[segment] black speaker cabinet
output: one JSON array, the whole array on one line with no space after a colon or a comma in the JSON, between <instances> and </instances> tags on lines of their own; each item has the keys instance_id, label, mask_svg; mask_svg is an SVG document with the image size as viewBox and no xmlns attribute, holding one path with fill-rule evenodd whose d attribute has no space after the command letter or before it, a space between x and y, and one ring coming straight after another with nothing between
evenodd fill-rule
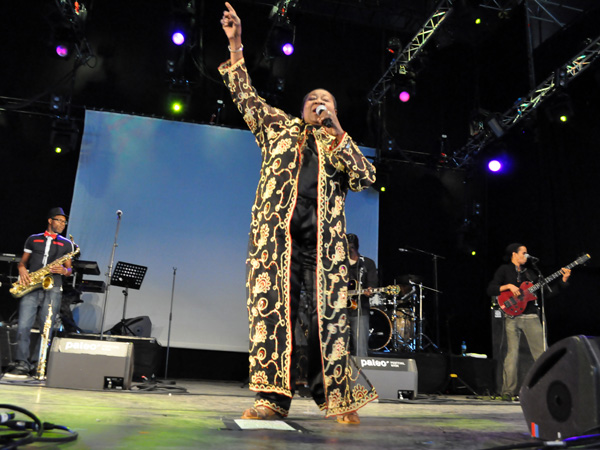
<instances>
[{"instance_id":1,"label":"black speaker cabinet","mask_svg":"<svg viewBox=\"0 0 600 450\"><path fill-rule=\"evenodd\" d=\"M501 394L503 379L503 365L507 349L505 328L504 324L506 320L514 320L506 317L499 307L491 308L491 321L493 358L495 363L495 381L496 386L495 393ZM521 335L519 344L518 373L518 386L521 386L524 379L534 363L525 335Z\"/></svg>"},{"instance_id":2,"label":"black speaker cabinet","mask_svg":"<svg viewBox=\"0 0 600 450\"><path fill-rule=\"evenodd\" d=\"M52 387L95 390L112 389L119 389L130 390L133 371L133 342L121 342L65 338L54 338L47 362L47 386Z\"/></svg>"},{"instance_id":3,"label":"black speaker cabinet","mask_svg":"<svg viewBox=\"0 0 600 450\"><path fill-rule=\"evenodd\" d=\"M404 398L415 399L418 393L418 372L415 360L411 359L393 359L374 357L354 357L358 366L364 373L376 389L380 399L387 399L396 400Z\"/></svg>"},{"instance_id":4,"label":"black speaker cabinet","mask_svg":"<svg viewBox=\"0 0 600 450\"><path fill-rule=\"evenodd\" d=\"M600 427L600 337L573 336L555 343L537 360L525 378L520 393L521 406L532 436L546 440L561 439L586 434Z\"/></svg>"}]
</instances>

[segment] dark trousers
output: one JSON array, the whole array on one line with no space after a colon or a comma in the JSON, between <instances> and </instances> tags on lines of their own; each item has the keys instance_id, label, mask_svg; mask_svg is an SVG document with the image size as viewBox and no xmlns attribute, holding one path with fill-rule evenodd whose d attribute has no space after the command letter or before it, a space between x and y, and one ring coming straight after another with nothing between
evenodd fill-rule
<instances>
[{"instance_id":1,"label":"dark trousers","mask_svg":"<svg viewBox=\"0 0 600 450\"><path fill-rule=\"evenodd\" d=\"M307 366L305 371L307 375L307 382L314 400L319 405L323 405L325 401L325 394L323 384L321 355L316 297L316 260L317 228L316 201L299 197L293 216L290 229L292 241L292 248L290 282L290 308L291 324L295 327L297 322L301 291L304 289L307 306L308 325L307 344ZM289 410L292 399L281 394L258 392L256 396L256 400L263 399L276 404L282 409ZM295 349L292 353L291 389L293 394L296 383L297 375L296 367L298 358ZM294 330L292 330L293 342L294 350L296 347L296 340Z\"/></svg>"}]
</instances>

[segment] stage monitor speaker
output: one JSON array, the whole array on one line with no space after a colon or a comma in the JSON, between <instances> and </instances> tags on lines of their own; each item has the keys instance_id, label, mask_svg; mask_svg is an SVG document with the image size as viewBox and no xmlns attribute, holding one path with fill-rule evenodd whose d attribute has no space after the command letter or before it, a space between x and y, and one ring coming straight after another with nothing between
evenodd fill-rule
<instances>
[{"instance_id":1,"label":"stage monitor speaker","mask_svg":"<svg viewBox=\"0 0 600 450\"><path fill-rule=\"evenodd\" d=\"M524 380L520 393L521 406L532 436L546 440L563 439L598 431L600 424L600 337L572 336L556 343L538 358Z\"/></svg>"},{"instance_id":2,"label":"stage monitor speaker","mask_svg":"<svg viewBox=\"0 0 600 450\"><path fill-rule=\"evenodd\" d=\"M412 359L399 359L372 357L355 357L356 363L376 389L380 399L384 399L397 400L405 398L416 399L418 392L418 374L416 362Z\"/></svg>"},{"instance_id":3,"label":"stage monitor speaker","mask_svg":"<svg viewBox=\"0 0 600 450\"><path fill-rule=\"evenodd\" d=\"M147 316L139 316L134 318L130 318L118 323L108 331L110 335L131 336L144 337L148 338L151 336L152 326L151 319Z\"/></svg>"},{"instance_id":4,"label":"stage monitor speaker","mask_svg":"<svg viewBox=\"0 0 600 450\"><path fill-rule=\"evenodd\" d=\"M46 386L51 387L94 390L113 389L130 390L133 371L133 342L121 342L65 338L54 338L48 358L47 377Z\"/></svg>"}]
</instances>

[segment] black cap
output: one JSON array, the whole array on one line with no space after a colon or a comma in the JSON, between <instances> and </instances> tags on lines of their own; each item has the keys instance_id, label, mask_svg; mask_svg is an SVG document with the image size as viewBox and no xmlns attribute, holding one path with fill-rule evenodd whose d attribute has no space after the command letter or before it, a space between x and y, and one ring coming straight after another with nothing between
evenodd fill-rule
<instances>
[{"instance_id":1,"label":"black cap","mask_svg":"<svg viewBox=\"0 0 600 450\"><path fill-rule=\"evenodd\" d=\"M55 207L51 209L50 209L48 213L47 218L53 218L54 216L61 215L67 217L68 217L65 213L62 207Z\"/></svg>"},{"instance_id":2,"label":"black cap","mask_svg":"<svg viewBox=\"0 0 600 450\"><path fill-rule=\"evenodd\" d=\"M359 248L359 240L358 236L354 234L349 233L345 236L347 236L347 240L349 245L354 245L357 251Z\"/></svg>"}]
</instances>

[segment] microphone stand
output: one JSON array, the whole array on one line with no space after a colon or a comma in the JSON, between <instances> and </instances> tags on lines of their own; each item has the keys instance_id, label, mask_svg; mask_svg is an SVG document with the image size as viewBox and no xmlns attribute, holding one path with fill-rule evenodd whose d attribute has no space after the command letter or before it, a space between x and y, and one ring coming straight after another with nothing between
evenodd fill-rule
<instances>
[{"instance_id":1,"label":"microphone stand","mask_svg":"<svg viewBox=\"0 0 600 450\"><path fill-rule=\"evenodd\" d=\"M439 343L439 293L440 293L438 285L438 259L446 259L445 257L429 252L416 248L407 246L406 248L410 249L410 250L428 255L432 257L433 266L434 284L434 289L428 288L434 292L435 316L436 332L435 337L437 342Z\"/></svg>"},{"instance_id":2,"label":"microphone stand","mask_svg":"<svg viewBox=\"0 0 600 450\"><path fill-rule=\"evenodd\" d=\"M537 265L537 261L531 258L532 265L534 269L538 275L538 282L540 285L540 304L542 328L543 338L543 346L544 352L548 349L547 341L547 325L545 313L545 286L549 292L552 292L552 289L546 281L541 271Z\"/></svg>"},{"instance_id":3,"label":"microphone stand","mask_svg":"<svg viewBox=\"0 0 600 450\"><path fill-rule=\"evenodd\" d=\"M122 213L119 209L117 212L117 223L113 246L112 249L109 263L108 270L106 274L106 285L101 326L101 332L100 339L102 340L104 336L104 331L105 316L108 298L109 292L111 275L114 262L114 259L116 248L118 245L117 241L121 220Z\"/></svg>"},{"instance_id":4,"label":"microphone stand","mask_svg":"<svg viewBox=\"0 0 600 450\"><path fill-rule=\"evenodd\" d=\"M177 268L173 266L173 278L170 311L169 318L168 335L165 366L165 381L168 377L168 365L169 361L170 343L171 330L172 316L173 305L176 273Z\"/></svg>"}]
</instances>

